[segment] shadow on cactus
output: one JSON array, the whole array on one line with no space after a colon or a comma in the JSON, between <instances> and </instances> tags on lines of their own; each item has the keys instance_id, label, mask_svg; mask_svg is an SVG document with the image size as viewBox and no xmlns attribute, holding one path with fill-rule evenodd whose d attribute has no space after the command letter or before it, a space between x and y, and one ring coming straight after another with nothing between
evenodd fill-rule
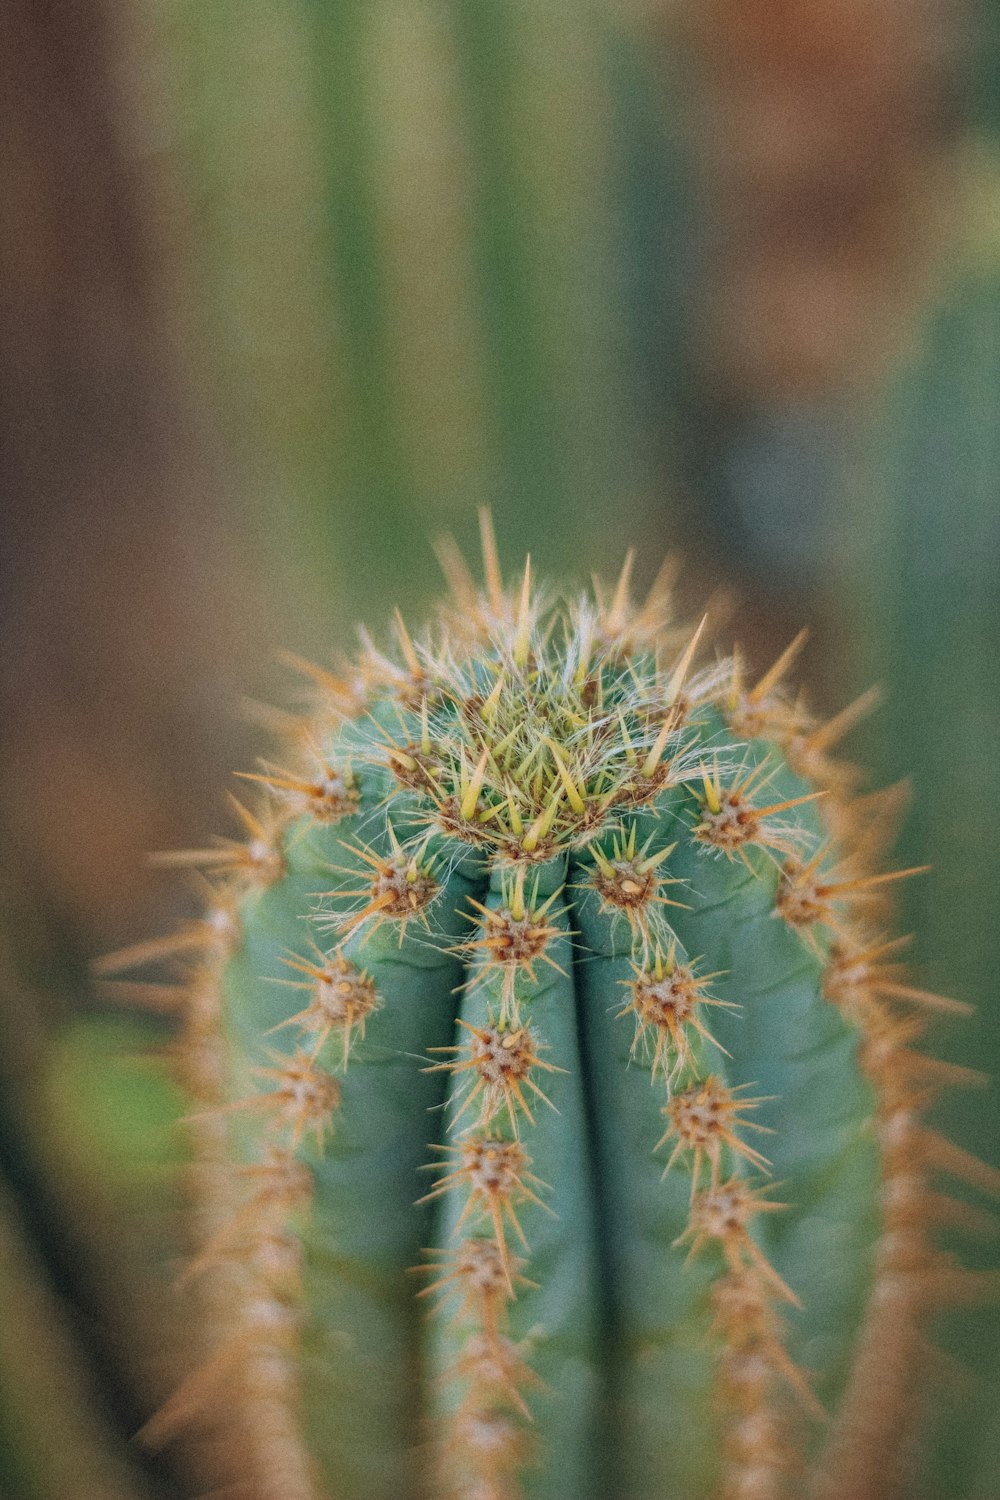
<instances>
[{"instance_id":1,"label":"shadow on cactus","mask_svg":"<svg viewBox=\"0 0 1000 1500\"><path fill-rule=\"evenodd\" d=\"M281 759L254 776L263 800L253 813L238 805L247 838L164 858L203 871L212 889L205 916L173 937L111 958L106 970L168 957L183 967L181 1069L192 1099L196 1252L184 1278L200 1298L214 1353L146 1430L150 1442L171 1441L187 1422L210 1429L225 1449L237 1492L251 1500L398 1499L533 1500L770 1500L795 1494L860 1499L905 1493L928 1307L975 1291L975 1283L933 1247L932 1227L962 1214L929 1180L940 1172L989 1191L995 1176L921 1123L937 1088L968 1076L915 1050L929 1013L961 1007L909 984L887 926L892 883L916 871L879 872L901 799L896 792L858 795L858 773L830 753L869 701L818 725L784 685L799 641L757 682L748 681L739 656L708 658L706 631L674 622L666 574L640 606L630 599L628 565L614 590L561 604L523 582L506 591L487 522L482 592L452 547L442 554L452 593L435 627L415 640L397 616L394 650L365 649L340 677L309 667L314 703L290 726Z\"/></svg>"}]
</instances>

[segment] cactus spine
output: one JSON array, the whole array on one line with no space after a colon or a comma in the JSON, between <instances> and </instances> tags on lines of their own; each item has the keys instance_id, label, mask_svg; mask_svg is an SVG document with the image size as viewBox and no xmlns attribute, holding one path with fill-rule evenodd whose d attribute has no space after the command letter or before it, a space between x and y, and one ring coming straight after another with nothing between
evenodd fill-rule
<instances>
[{"instance_id":1,"label":"cactus spine","mask_svg":"<svg viewBox=\"0 0 1000 1500\"><path fill-rule=\"evenodd\" d=\"M792 1494L880 1496L895 1492L927 1297L969 1290L960 1273L933 1250L930 1227L953 1210L927 1183L934 1168L984 1186L984 1170L929 1131L919 1113L940 1084L964 1078L913 1048L929 1013L955 1004L907 984L885 926L891 884L914 871L879 871L899 796L855 796L856 774L829 752L867 703L819 725L784 685L801 640L752 685L738 655L701 665L705 632L673 623L667 575L634 605L627 564L613 592L552 605L524 579L508 593L484 520L485 588L481 593L451 547L442 553L453 594L435 629L415 643L398 615L392 654L370 643L341 677L309 668L315 698L279 765L262 765L263 806L240 812L247 838L165 858L203 871L213 890L205 917L171 939L118 956L119 966L169 956L186 969L180 1058L190 1094L198 1249L185 1277L202 1295L215 1351L149 1428L154 1439L197 1417L230 1445L240 1490L253 1500L451 1496L472 1499L772 1500Z\"/></svg>"}]
</instances>

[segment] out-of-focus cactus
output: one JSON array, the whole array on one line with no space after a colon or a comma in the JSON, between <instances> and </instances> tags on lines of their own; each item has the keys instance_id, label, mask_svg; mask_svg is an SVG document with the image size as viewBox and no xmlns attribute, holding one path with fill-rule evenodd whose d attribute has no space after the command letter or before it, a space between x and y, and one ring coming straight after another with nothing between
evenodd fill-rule
<instances>
[{"instance_id":1,"label":"out-of-focus cactus","mask_svg":"<svg viewBox=\"0 0 1000 1500\"><path fill-rule=\"evenodd\" d=\"M648 513L650 437L648 395L631 369L629 303L636 302L644 339L660 340L678 269L663 241L691 216L673 203L687 193L671 163L652 34L601 3L356 0L150 5L141 0L121 30L130 74L145 81L145 124L163 148L177 276L172 288L186 372L207 397L268 565L287 568L292 597L336 583L332 607L346 628L360 604L356 578L375 578L406 606L427 594L422 541L429 527L458 525L473 496L488 498L515 521L534 523L535 546L545 566L556 566L562 530L571 518L603 543L613 529L598 497L614 492L617 512Z\"/></svg>"},{"instance_id":2,"label":"out-of-focus cactus","mask_svg":"<svg viewBox=\"0 0 1000 1500\"><path fill-rule=\"evenodd\" d=\"M200 1298L213 1352L148 1427L154 1443L195 1422L228 1448L233 1483L254 1500L420 1496L760 1500L808 1492L863 1500L901 1493L922 1376L924 1311L976 1285L933 1245L933 1229L966 1213L930 1182L938 1172L987 1189L994 1175L929 1129L920 1114L942 1085L969 1076L916 1050L926 1017L955 1003L908 984L887 926L886 895L908 871L879 870L899 798L856 794L856 773L829 753L867 703L820 725L784 686L800 641L753 683L737 655L702 664L706 634L675 622L664 576L640 606L631 601L627 564L615 589L561 604L523 580L507 592L487 525L483 592L446 547L452 594L435 627L414 640L398 615L392 647L372 644L337 675L309 668L316 700L275 763L261 766L262 804L238 809L245 836L164 858L204 872L211 889L204 915L171 937L110 958L111 971L166 957L180 965L181 1072L190 1094L196 1250L184 1277Z\"/></svg>"},{"instance_id":3,"label":"out-of-focus cactus","mask_svg":"<svg viewBox=\"0 0 1000 1500\"><path fill-rule=\"evenodd\" d=\"M1000 775L996 751L1000 730L1000 512L997 505L1000 446L1000 245L996 234L998 190L995 146L984 143L966 166L966 253L939 277L936 300L913 333L908 359L875 407L855 471L856 491L841 549L845 562L837 583L857 625L850 637L855 677L885 683L887 734L867 734L864 754L882 776L911 776L914 806L904 834L903 855L931 850L938 879L908 888L903 909L906 928L918 934L912 955L932 986L946 973L955 992L978 1007L967 1026L940 1041L948 1057L972 1052L993 1077L1000 1068L1000 1039L993 1000L1000 957L994 911L1000 876ZM1000 1325L995 1309L954 1315L942 1335L947 1348L977 1375L956 1377L936 1449L940 1465L929 1484L929 1494L992 1494L1000 1442L995 1351ZM997 1114L976 1091L947 1096L935 1110L936 1123L1000 1167ZM986 1239L969 1253L983 1268L995 1264L995 1244Z\"/></svg>"}]
</instances>

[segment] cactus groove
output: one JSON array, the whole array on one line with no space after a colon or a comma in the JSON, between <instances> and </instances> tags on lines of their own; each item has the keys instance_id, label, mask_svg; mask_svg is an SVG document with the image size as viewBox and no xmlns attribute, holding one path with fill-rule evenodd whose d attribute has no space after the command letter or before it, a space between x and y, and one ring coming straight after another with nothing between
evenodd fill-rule
<instances>
[{"instance_id":1,"label":"cactus groove","mask_svg":"<svg viewBox=\"0 0 1000 1500\"><path fill-rule=\"evenodd\" d=\"M669 570L636 605L625 566L616 587L564 603L533 588L529 567L508 592L485 518L483 590L450 545L441 552L452 593L433 628L415 640L397 615L391 647L371 643L338 675L308 666L311 707L291 728L279 760L254 773L260 804L236 805L246 836L163 858L201 871L211 890L205 915L172 937L118 955L106 968L168 958L184 970L179 1066L191 1099L195 1252L183 1279L202 1301L211 1353L145 1434L161 1442L197 1421L229 1446L235 1486L249 1500L601 1500L776 1500L793 1495L878 1497L901 1493L926 1305L976 1288L932 1243L932 1226L961 1214L930 1180L939 1170L987 1189L986 1169L933 1134L920 1115L941 1085L966 1079L915 1048L930 1013L957 1005L909 984L887 925L892 884L915 871L881 871L900 797L857 793L858 773L830 753L870 699L821 725L785 686L800 640L756 683L738 656L710 656L705 631L673 620Z\"/></svg>"}]
</instances>

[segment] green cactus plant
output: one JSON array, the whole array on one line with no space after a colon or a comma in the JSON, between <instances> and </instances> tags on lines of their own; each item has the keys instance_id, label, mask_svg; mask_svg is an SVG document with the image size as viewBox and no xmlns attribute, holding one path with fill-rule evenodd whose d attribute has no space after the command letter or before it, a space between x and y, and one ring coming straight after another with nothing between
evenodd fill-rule
<instances>
[{"instance_id":1,"label":"green cactus plant","mask_svg":"<svg viewBox=\"0 0 1000 1500\"><path fill-rule=\"evenodd\" d=\"M264 788L260 808L237 806L246 837L164 857L167 864L199 869L211 887L204 915L173 936L111 957L107 971L167 958L182 968L180 1070L190 1096L195 1252L183 1278L200 1299L212 1352L146 1429L160 1443L194 1421L228 1447L233 1482L249 1500L450 1496L472 1499L769 1500L797 1493L862 1500L902 1493L927 1305L976 1288L933 1244L933 1225L962 1213L929 1182L936 1171L991 1189L992 1174L927 1128L920 1111L942 1085L969 1075L915 1050L927 1016L956 1003L909 985L886 927L891 885L914 871L879 871L899 802L896 793L857 795L857 772L829 754L868 700L821 725L784 686L799 640L754 684L738 655L701 662L707 632L672 620L668 570L640 606L631 601L627 563L615 588L562 604L523 581L506 591L486 519L482 592L451 546L441 552L452 593L435 628L414 642L398 614L392 651L372 644L339 675L309 667L315 701L291 726L282 759L248 778Z\"/></svg>"},{"instance_id":2,"label":"green cactus plant","mask_svg":"<svg viewBox=\"0 0 1000 1500\"><path fill-rule=\"evenodd\" d=\"M409 609L429 588L421 541L429 527L459 526L473 495L487 496L523 527L545 514L533 537L540 562L555 567L565 527L582 524L599 542L612 534L597 497L615 490L617 519L638 530L648 523L655 464L647 404L661 364L680 365L678 315L691 298L675 284L687 259L675 248L693 213L675 124L682 108L665 81L660 28L600 4L390 0L176 2L142 1L120 29L128 67L155 75L163 89L147 100L178 198L176 314L186 330L180 358L197 402L208 399L243 499L242 532L278 594L299 600L297 629L308 628L320 598L337 629L349 627L360 604L355 582L372 578ZM655 342L657 373L634 372L633 344ZM387 528L399 546L383 547Z\"/></svg>"}]
</instances>

